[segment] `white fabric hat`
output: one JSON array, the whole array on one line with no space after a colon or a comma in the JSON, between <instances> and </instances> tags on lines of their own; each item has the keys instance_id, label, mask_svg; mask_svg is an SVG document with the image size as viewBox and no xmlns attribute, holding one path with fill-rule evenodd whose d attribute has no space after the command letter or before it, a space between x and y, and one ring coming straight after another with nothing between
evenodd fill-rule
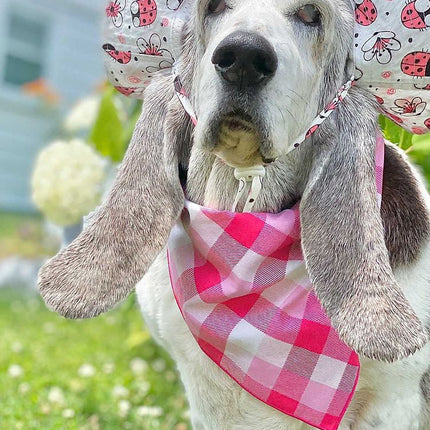
<instances>
[{"instance_id":1,"label":"white fabric hat","mask_svg":"<svg viewBox=\"0 0 430 430\"><path fill-rule=\"evenodd\" d=\"M105 42L103 46L105 53L105 65L110 82L123 94L136 98L142 98L144 90L149 83L153 73L163 69L170 73L175 60L179 56L181 49L183 27L190 15L190 7L195 0L137 0L133 1L121 0L111 0L106 8Z\"/></svg>"},{"instance_id":2,"label":"white fabric hat","mask_svg":"<svg viewBox=\"0 0 430 430\"><path fill-rule=\"evenodd\" d=\"M374 95L380 104L381 112L409 131L419 135L430 131L430 0L417 0L407 3L382 0L356 0L355 7L354 51L356 68L356 85L366 89ZM184 24L189 19L191 8L195 0L111 0L106 8L107 24L105 28L105 63L109 78L115 87L124 94L133 97L142 98L144 90L149 83L153 73L160 70L170 73L175 60L180 54Z\"/></svg>"}]
</instances>

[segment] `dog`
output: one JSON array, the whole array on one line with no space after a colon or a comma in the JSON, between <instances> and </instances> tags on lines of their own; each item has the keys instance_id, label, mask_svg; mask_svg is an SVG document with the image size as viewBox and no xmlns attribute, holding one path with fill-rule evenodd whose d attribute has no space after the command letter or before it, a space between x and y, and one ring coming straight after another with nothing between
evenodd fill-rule
<instances>
[{"instance_id":1,"label":"dog","mask_svg":"<svg viewBox=\"0 0 430 430\"><path fill-rule=\"evenodd\" d=\"M317 108L334 93L335 85L329 85L328 78L339 83L345 76L347 51L350 41L351 12L343 2L319 3L321 25L325 27L324 36L317 24L307 25L294 15L298 7L296 3L247 1L231 3L232 11L224 16L208 16L202 7L196 17L196 34L190 37L204 42L193 47L201 59L189 82L199 119L191 151L186 184L187 197L192 201L220 210L228 210L232 207L237 186L229 164L235 166L255 152L251 145L254 124L258 124L259 132L262 136L260 150L265 159L279 157L275 164L268 166L262 193L255 209L262 212L278 212L304 198L312 161L320 168L325 163L341 163L338 169L348 168L345 158L327 160L319 159L321 147L336 139L334 130L307 148L303 147L285 157L281 157L287 141L299 133L301 122L309 123L317 112ZM170 284L165 253L163 251L137 287L139 302L146 322L158 342L166 348L177 363L190 404L193 428L197 430L234 429L258 430L262 429L297 430L310 427L274 410L255 399L241 388L200 350L177 308ZM428 196L419 175L395 146L387 143L385 161L385 175L382 212L385 229L385 238L396 278L423 324L428 325L430 269L426 266L429 255L428 238ZM341 426L341 430L423 430L428 428L425 376L430 364L430 349L428 345L412 356L392 364L363 358L357 391ZM213 59L224 45L230 46L245 44L276 46L279 66L270 82L244 89L222 76ZM347 102L352 116L347 115L347 106L341 108L347 122L353 119L358 129L366 130L367 145L371 143L376 125L375 109L364 94L356 92ZM399 243L400 236L407 235L400 213L413 201L420 209L410 207L407 212L414 212L416 235ZM238 130L230 127L232 117L245 124ZM227 136L225 147L219 138L220 130ZM357 140L351 135L344 140L354 145ZM229 140L238 143L232 152L228 146ZM317 48L323 44L328 48L323 55ZM354 116L352 104L359 108ZM331 196L326 195L328 209ZM330 223L330 230L339 227ZM420 211L420 222L415 218ZM259 41L263 33L266 40Z\"/></svg>"},{"instance_id":2,"label":"dog","mask_svg":"<svg viewBox=\"0 0 430 430\"><path fill-rule=\"evenodd\" d=\"M339 430L429 430L430 349L424 329L429 328L430 293L429 197L419 173L393 144L386 143L382 205L380 209L375 192L374 154L379 112L372 97L365 90L354 87L329 120L297 149L288 153L286 148L352 74L351 54L354 12L349 0L321 0L308 4L294 0L198 0L177 67L185 90L189 94L199 120L195 129L174 93L173 77L155 76L145 95L144 109L112 193L81 236L40 271L39 288L47 304L65 316L76 318L97 316L127 296L137 283L137 295L146 322L152 334L176 361L190 404L192 424L195 430L303 430L313 428L268 406L244 391L200 350L177 308L169 279L165 247L171 229L181 213L185 196L192 202L218 210L231 210L238 187L232 168L262 163L267 164L263 187L253 210L275 214L300 202L303 251L309 275L317 295L343 340L361 355L361 371L357 389Z\"/></svg>"}]
</instances>

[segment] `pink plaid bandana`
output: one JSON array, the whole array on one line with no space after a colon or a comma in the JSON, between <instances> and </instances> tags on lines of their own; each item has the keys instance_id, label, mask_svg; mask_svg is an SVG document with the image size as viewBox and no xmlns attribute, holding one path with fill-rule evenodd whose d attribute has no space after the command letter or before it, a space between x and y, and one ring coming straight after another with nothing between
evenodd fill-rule
<instances>
[{"instance_id":1,"label":"pink plaid bandana","mask_svg":"<svg viewBox=\"0 0 430 430\"><path fill-rule=\"evenodd\" d=\"M187 201L180 220L172 231L168 246L169 267L172 286L178 305L191 332L206 355L248 392L271 407L322 430L337 430L353 395L358 379L360 365L358 355L341 340L315 295L308 277L301 248L299 204L278 214L264 213L240 213L212 210ZM378 135L375 164L378 195L382 196L382 184L384 153L384 139Z\"/></svg>"}]
</instances>

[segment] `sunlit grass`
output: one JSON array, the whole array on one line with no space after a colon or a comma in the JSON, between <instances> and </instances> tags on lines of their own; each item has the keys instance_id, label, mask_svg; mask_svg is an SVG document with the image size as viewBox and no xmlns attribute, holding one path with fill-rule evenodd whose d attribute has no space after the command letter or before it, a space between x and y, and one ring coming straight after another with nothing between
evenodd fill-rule
<instances>
[{"instance_id":1,"label":"sunlit grass","mask_svg":"<svg viewBox=\"0 0 430 430\"><path fill-rule=\"evenodd\" d=\"M96 319L87 321L68 321L46 310L37 296L24 299L13 291L2 291L0 295L0 429L49 430L110 430L133 429L158 430L188 430L187 405L173 364L166 354L150 338L143 326L142 319L133 297L118 309Z\"/></svg>"},{"instance_id":2,"label":"sunlit grass","mask_svg":"<svg viewBox=\"0 0 430 430\"><path fill-rule=\"evenodd\" d=\"M35 215L4 212L0 212L0 259L18 255L24 258L38 258L51 255L56 252L55 245L47 242L45 233L43 230L43 222L41 217Z\"/></svg>"}]
</instances>

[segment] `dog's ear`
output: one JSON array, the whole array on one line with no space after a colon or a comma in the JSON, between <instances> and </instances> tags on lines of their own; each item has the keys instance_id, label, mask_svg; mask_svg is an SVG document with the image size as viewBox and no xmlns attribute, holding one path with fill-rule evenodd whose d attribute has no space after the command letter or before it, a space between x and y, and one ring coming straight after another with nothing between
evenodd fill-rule
<instances>
[{"instance_id":1,"label":"dog's ear","mask_svg":"<svg viewBox=\"0 0 430 430\"><path fill-rule=\"evenodd\" d=\"M178 153L180 149L180 131L189 121L183 117L183 110L174 94L172 79L160 78L153 81L146 91L142 114L137 124L131 143L113 187L104 204L97 210L88 226L74 242L52 259L40 270L38 283L40 292L48 306L62 315L71 318L84 318L93 317L108 310L128 295L165 245L172 226L183 208L184 198L178 175Z\"/></svg>"},{"instance_id":2,"label":"dog's ear","mask_svg":"<svg viewBox=\"0 0 430 430\"><path fill-rule=\"evenodd\" d=\"M309 274L316 294L342 339L357 352L371 358L386 361L392 361L408 356L424 345L427 340L423 327L394 278L384 237L384 230L377 198L375 174L375 151L376 129L375 110L357 90L353 90L337 112L330 143L314 142L322 146L314 158L312 170L301 203L302 246Z\"/></svg>"}]
</instances>

